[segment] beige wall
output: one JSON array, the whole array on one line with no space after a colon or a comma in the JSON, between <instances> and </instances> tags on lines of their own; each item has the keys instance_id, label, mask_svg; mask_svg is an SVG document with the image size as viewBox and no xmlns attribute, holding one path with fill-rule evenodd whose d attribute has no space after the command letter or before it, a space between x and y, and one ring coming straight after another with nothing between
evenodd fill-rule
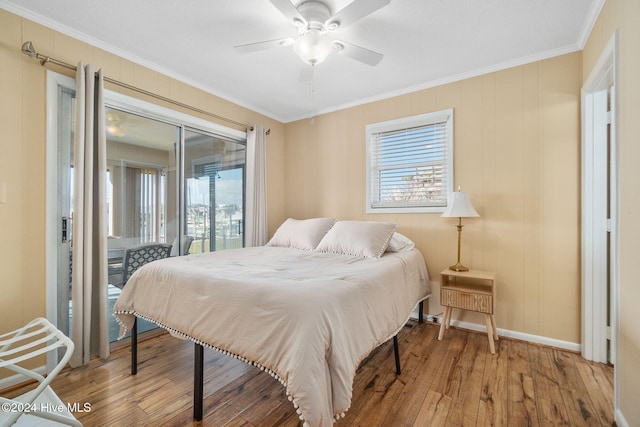
<instances>
[{"instance_id":1,"label":"beige wall","mask_svg":"<svg viewBox=\"0 0 640 427\"><path fill-rule=\"evenodd\" d=\"M584 49L583 78L587 78L614 31L618 29L618 78L617 89L619 165L619 220L620 237L619 246L619 299L618 362L616 366L619 394L618 406L629 426L640 425L640 334L640 312L637 307L640 300L640 288L637 271L639 258L638 242L640 238L640 168L638 164L640 156L640 3L636 0L607 0Z\"/></svg>"},{"instance_id":2,"label":"beige wall","mask_svg":"<svg viewBox=\"0 0 640 427\"><path fill-rule=\"evenodd\" d=\"M579 237L580 149L579 110L581 79L581 53L575 53L316 117L287 124L285 130L286 215L298 218L329 216L341 219L389 220L399 224L399 231L413 239L425 257L431 279L439 281L439 271L456 262L456 220L442 218L437 214L365 214L365 124L454 107L455 161L455 185L468 192L481 218L466 220L463 234L462 263L473 268L496 271L498 280L497 327L577 343L580 339L580 254ZM441 313L436 292L428 307L431 314ZM461 320L482 321L466 313Z\"/></svg>"},{"instance_id":3,"label":"beige wall","mask_svg":"<svg viewBox=\"0 0 640 427\"><path fill-rule=\"evenodd\" d=\"M19 326L37 316L45 316L45 216L51 213L45 212L45 110L46 68L19 51L23 42L32 41L39 52L71 64L81 61L103 68L106 76L231 119L248 124L259 123L271 129L267 151L268 172L269 226L271 234L284 219L283 174L284 125L278 122L96 48L0 9L0 183L6 183L7 203L0 206L0 333Z\"/></svg>"},{"instance_id":4,"label":"beige wall","mask_svg":"<svg viewBox=\"0 0 640 427\"><path fill-rule=\"evenodd\" d=\"M45 69L18 51L23 41L32 40L39 51L70 63L91 62L105 69L105 75L245 123L260 123L271 128L268 150L269 229L271 233L285 217L332 216L345 219L393 220L400 225L399 230L414 239L427 260L431 277L438 281L438 272L455 260L455 229L452 221L433 214L366 215L364 206L365 124L452 107L455 111L455 184L469 192L481 218L467 220L463 235L462 261L469 266L498 271L497 327L574 342L580 341L579 218L579 89L615 28L620 28L619 92L620 190L620 317L618 374L620 391L620 407L630 425L640 424L640 408L635 403L640 395L640 335L636 305L640 298L640 288L633 272L637 259L636 241L640 238L640 169L636 164L640 154L640 48L640 3L635 0L608 0L583 52L563 56L317 117L284 125L0 9L0 183L6 183L7 203L0 205L0 292L1 333L45 313L44 265L45 173ZM436 315L441 310L436 297L429 310Z\"/></svg>"}]
</instances>

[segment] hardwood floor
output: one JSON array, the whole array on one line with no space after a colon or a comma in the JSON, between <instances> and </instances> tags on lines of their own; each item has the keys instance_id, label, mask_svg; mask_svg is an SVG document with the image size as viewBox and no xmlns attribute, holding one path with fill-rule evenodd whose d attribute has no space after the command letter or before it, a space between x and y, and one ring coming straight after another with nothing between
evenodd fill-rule
<instances>
[{"instance_id":1,"label":"hardwood floor","mask_svg":"<svg viewBox=\"0 0 640 427\"><path fill-rule=\"evenodd\" d=\"M402 374L396 377L391 340L378 348L361 364L354 381L352 408L334 426L545 426L549 425L588 426L613 425L613 367L589 362L577 354L552 348L502 338L496 344L496 355L489 354L486 334L450 329L441 342L437 340L438 324L411 322L399 334ZM91 411L75 415L86 426L243 426L299 426L299 420L280 383L260 370L212 350L205 348L204 418L201 423L192 420L193 343L164 334L140 343L138 375L130 376L130 355L128 347L113 352L107 360L93 360L89 366L62 372L52 385L64 403L91 403Z\"/></svg>"}]
</instances>

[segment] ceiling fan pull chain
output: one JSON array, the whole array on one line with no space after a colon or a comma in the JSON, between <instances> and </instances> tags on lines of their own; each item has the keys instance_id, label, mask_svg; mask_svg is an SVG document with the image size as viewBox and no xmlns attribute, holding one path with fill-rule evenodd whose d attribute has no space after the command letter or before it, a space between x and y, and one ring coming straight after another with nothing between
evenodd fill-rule
<instances>
[{"instance_id":1,"label":"ceiling fan pull chain","mask_svg":"<svg viewBox=\"0 0 640 427\"><path fill-rule=\"evenodd\" d=\"M311 124L315 123L314 122L314 113L315 91L314 83L315 79L315 65L312 64L311 79L309 83L310 91L310 105L309 116L311 120Z\"/></svg>"}]
</instances>

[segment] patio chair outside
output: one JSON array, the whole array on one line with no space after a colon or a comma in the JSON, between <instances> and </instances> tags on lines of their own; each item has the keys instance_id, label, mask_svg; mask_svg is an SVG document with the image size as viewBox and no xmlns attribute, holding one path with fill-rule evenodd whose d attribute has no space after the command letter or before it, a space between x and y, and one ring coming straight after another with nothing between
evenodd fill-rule
<instances>
[{"instance_id":1,"label":"patio chair outside","mask_svg":"<svg viewBox=\"0 0 640 427\"><path fill-rule=\"evenodd\" d=\"M182 254L178 253L179 250L178 245L178 237L175 238L171 248L170 257L189 254L191 244L193 240L193 236L186 235L182 237L181 248Z\"/></svg>"},{"instance_id":2,"label":"patio chair outside","mask_svg":"<svg viewBox=\"0 0 640 427\"><path fill-rule=\"evenodd\" d=\"M164 243L146 243L130 247L125 249L123 257L122 267L109 266L109 283L122 289L128 280L135 271L143 265L156 260L167 258L170 253L172 245Z\"/></svg>"}]
</instances>

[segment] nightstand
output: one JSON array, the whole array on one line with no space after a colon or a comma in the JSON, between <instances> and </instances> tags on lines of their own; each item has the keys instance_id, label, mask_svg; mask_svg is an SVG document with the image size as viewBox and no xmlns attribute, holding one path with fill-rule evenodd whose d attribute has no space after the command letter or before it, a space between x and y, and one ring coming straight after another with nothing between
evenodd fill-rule
<instances>
[{"instance_id":1,"label":"nightstand","mask_svg":"<svg viewBox=\"0 0 640 427\"><path fill-rule=\"evenodd\" d=\"M494 316L495 298L495 279L496 273L486 271L472 270L465 272L458 272L448 269L441 271L440 305L445 306L445 310L441 324L438 339L442 340L445 329L449 328L452 309L455 308L485 313L485 318L490 351L495 354L494 338L499 339L496 328Z\"/></svg>"}]
</instances>

